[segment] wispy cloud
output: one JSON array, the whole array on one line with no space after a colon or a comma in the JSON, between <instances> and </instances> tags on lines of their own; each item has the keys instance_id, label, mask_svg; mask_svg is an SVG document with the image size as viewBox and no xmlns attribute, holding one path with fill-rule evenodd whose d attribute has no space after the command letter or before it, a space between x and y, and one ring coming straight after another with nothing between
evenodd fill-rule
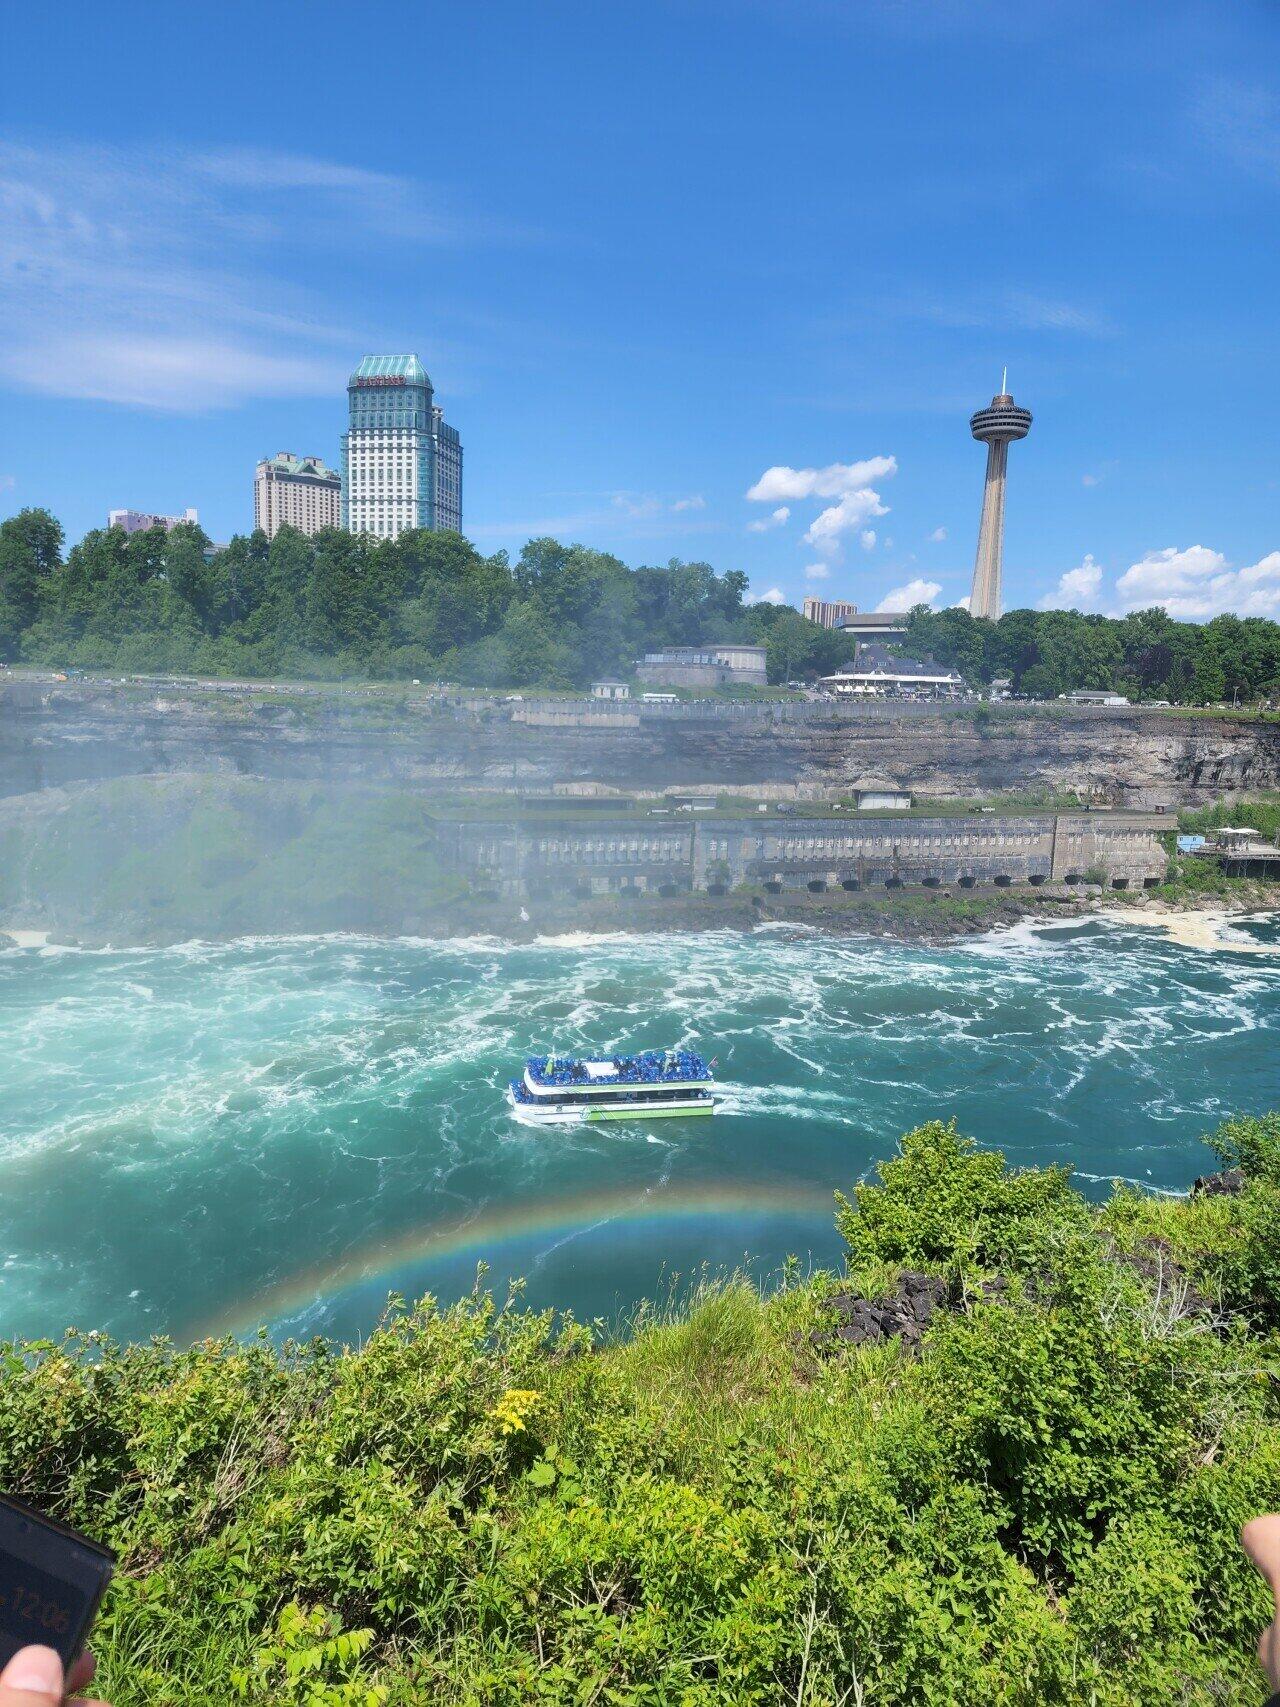
<instances>
[{"instance_id":1,"label":"wispy cloud","mask_svg":"<svg viewBox=\"0 0 1280 1707\"><path fill-rule=\"evenodd\" d=\"M627 490L604 493L579 492L557 494L586 500L577 509L469 526L468 534L491 539L525 539L548 536L587 541L602 536L619 536L639 540L661 538L674 533L687 535L720 532L725 524L701 513L708 507L702 495L674 498Z\"/></svg>"},{"instance_id":2,"label":"wispy cloud","mask_svg":"<svg viewBox=\"0 0 1280 1707\"><path fill-rule=\"evenodd\" d=\"M774 509L768 517L751 521L747 525L747 531L754 532L764 532L785 525L791 514L790 508L784 505Z\"/></svg>"},{"instance_id":3,"label":"wispy cloud","mask_svg":"<svg viewBox=\"0 0 1280 1707\"><path fill-rule=\"evenodd\" d=\"M928 536L929 542L934 543L944 542L948 536L948 529L944 526L937 526Z\"/></svg>"},{"instance_id":4,"label":"wispy cloud","mask_svg":"<svg viewBox=\"0 0 1280 1707\"><path fill-rule=\"evenodd\" d=\"M180 150L134 151L0 141L0 379L50 394L193 412L234 403L247 397L321 393L340 386L364 335L350 324L332 325L311 293L280 274L280 259L332 241L390 234L406 244L461 242L476 233L413 180L302 155L231 149L209 155Z\"/></svg>"},{"instance_id":5,"label":"wispy cloud","mask_svg":"<svg viewBox=\"0 0 1280 1707\"><path fill-rule=\"evenodd\" d=\"M1073 302L1054 293L1027 288L1010 288L1005 290L960 292L943 296L899 291L879 304L877 311L897 318L927 322L955 330L991 330L999 332L1048 332L1099 338L1115 336L1117 328L1110 315L1095 306Z\"/></svg>"},{"instance_id":6,"label":"wispy cloud","mask_svg":"<svg viewBox=\"0 0 1280 1707\"><path fill-rule=\"evenodd\" d=\"M1211 145L1242 168L1280 182L1280 102L1275 93L1263 87L1217 77L1203 84L1194 105L1193 115L1198 129Z\"/></svg>"}]
</instances>

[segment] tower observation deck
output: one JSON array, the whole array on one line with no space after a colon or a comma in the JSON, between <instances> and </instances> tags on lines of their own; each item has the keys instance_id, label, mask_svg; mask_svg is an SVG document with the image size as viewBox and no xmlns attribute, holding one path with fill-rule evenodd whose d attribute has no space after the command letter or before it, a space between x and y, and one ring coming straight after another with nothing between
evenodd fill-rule
<instances>
[{"instance_id":1,"label":"tower observation deck","mask_svg":"<svg viewBox=\"0 0 1280 1707\"><path fill-rule=\"evenodd\" d=\"M983 500L969 611L973 616L998 619L1002 606L1002 569L1007 453L1009 442L1026 437L1032 422L1031 412L1016 405L1007 388L1007 369L1001 391L988 406L973 413L970 424L973 437L989 446Z\"/></svg>"}]
</instances>

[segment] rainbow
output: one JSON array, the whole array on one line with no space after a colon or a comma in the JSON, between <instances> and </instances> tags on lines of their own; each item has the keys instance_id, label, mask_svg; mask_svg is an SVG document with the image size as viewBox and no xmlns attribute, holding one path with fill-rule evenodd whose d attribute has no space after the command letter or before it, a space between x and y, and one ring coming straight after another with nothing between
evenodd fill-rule
<instances>
[{"instance_id":1,"label":"rainbow","mask_svg":"<svg viewBox=\"0 0 1280 1707\"><path fill-rule=\"evenodd\" d=\"M482 1213L468 1219L434 1222L355 1249L335 1263L313 1265L238 1303L226 1316L193 1329L184 1340L244 1334L294 1315L307 1306L381 1279L390 1284L397 1272L418 1265L474 1253L477 1260L496 1258L505 1247L540 1236L560 1241L611 1222L624 1224L675 1224L712 1217L815 1216L830 1224L834 1205L831 1192L762 1185L742 1189L709 1184L672 1190L652 1189L587 1193Z\"/></svg>"}]
</instances>

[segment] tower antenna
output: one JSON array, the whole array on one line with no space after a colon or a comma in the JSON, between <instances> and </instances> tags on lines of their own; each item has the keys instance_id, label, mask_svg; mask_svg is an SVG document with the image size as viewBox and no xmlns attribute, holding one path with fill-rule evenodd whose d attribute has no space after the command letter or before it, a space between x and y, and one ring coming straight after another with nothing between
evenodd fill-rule
<instances>
[{"instance_id":1,"label":"tower antenna","mask_svg":"<svg viewBox=\"0 0 1280 1707\"><path fill-rule=\"evenodd\" d=\"M1008 370L1006 365L1003 369L1002 375L1001 394L1003 395L1007 394L1007 374Z\"/></svg>"}]
</instances>

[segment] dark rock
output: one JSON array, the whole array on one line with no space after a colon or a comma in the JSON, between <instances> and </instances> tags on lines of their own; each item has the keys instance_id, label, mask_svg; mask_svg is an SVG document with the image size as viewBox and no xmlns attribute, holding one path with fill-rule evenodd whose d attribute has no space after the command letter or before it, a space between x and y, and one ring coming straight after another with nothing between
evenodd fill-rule
<instances>
[{"instance_id":1,"label":"dark rock","mask_svg":"<svg viewBox=\"0 0 1280 1707\"><path fill-rule=\"evenodd\" d=\"M838 1321L834 1332L816 1331L810 1341L816 1347L829 1346L835 1341L857 1345L881 1343L896 1337L905 1347L918 1348L924 1330L938 1309L947 1303L948 1285L939 1277L906 1270L900 1277L895 1291L885 1299L870 1300L848 1292L832 1294L823 1305Z\"/></svg>"},{"instance_id":2,"label":"dark rock","mask_svg":"<svg viewBox=\"0 0 1280 1707\"><path fill-rule=\"evenodd\" d=\"M1240 1168L1231 1168L1195 1178L1190 1195L1194 1196L1238 1195L1243 1192L1247 1183L1246 1176Z\"/></svg>"}]
</instances>

